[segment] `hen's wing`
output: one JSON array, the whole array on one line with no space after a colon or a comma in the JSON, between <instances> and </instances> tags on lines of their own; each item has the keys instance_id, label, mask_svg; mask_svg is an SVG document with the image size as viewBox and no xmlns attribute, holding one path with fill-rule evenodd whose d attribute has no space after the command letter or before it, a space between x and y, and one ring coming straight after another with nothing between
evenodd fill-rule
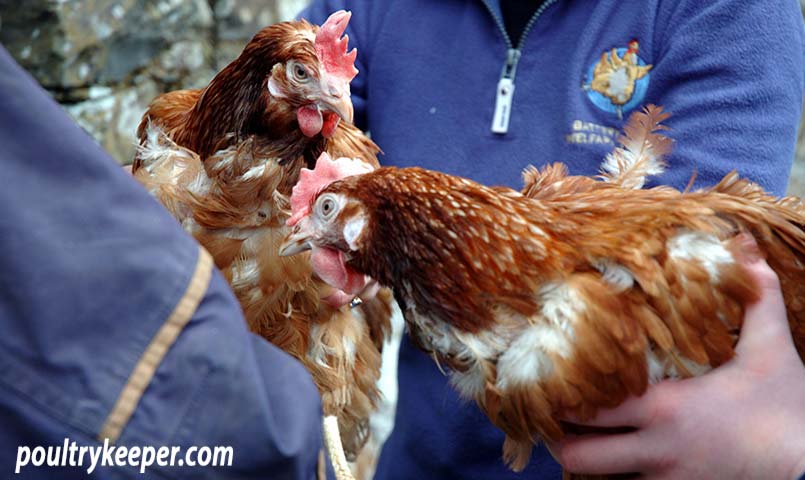
<instances>
[{"instance_id":1,"label":"hen's wing","mask_svg":"<svg viewBox=\"0 0 805 480\"><path fill-rule=\"evenodd\" d=\"M137 136L139 143L143 145L148 135L149 126L159 126L169 139L175 138L176 132L183 127L187 112L192 109L201 94L201 90L177 90L160 95L151 102L148 109L143 116L137 130ZM144 164L138 150L132 165L132 172L135 173Z\"/></svg>"},{"instance_id":2,"label":"hen's wing","mask_svg":"<svg viewBox=\"0 0 805 480\"><path fill-rule=\"evenodd\" d=\"M497 361L498 387L505 385L504 394L490 402L510 438L505 456L518 467L527 460L533 433L555 440L562 434L558 419L569 415L589 419L601 408L613 408L631 395L640 395L649 383L670 376L685 377L699 375L731 359L742 321L744 305L757 297L756 287L737 259L745 253L737 235L743 232L751 233L781 281L791 327L801 356L804 317L802 299L805 294L805 218L802 205L792 198L777 200L733 174L711 189L683 194L669 189L592 191L577 195L573 201L553 203L558 218L554 230L568 233L566 242L555 247L554 254L573 267L541 292L541 313ZM500 383L503 378L516 379L525 374L518 361L523 351L552 364L552 368L534 376L537 386Z\"/></svg>"},{"instance_id":3,"label":"hen's wing","mask_svg":"<svg viewBox=\"0 0 805 480\"><path fill-rule=\"evenodd\" d=\"M758 185L740 177L733 171L714 187L712 191L748 200L757 206L753 209L741 210L740 218L744 219L744 226L756 239L760 248L769 264L779 277L794 341L801 358L805 361L805 244L802 239L805 231L805 205L800 198L793 196L778 198L769 195Z\"/></svg>"},{"instance_id":4,"label":"hen's wing","mask_svg":"<svg viewBox=\"0 0 805 480\"><path fill-rule=\"evenodd\" d=\"M192 200L190 193L193 189L210 183L199 157L193 152L177 145L169 138L161 128L155 125L151 125L143 131L142 140L135 155L135 162L132 167L132 174L150 193L156 197L177 220L184 225L193 215Z\"/></svg>"}]
</instances>

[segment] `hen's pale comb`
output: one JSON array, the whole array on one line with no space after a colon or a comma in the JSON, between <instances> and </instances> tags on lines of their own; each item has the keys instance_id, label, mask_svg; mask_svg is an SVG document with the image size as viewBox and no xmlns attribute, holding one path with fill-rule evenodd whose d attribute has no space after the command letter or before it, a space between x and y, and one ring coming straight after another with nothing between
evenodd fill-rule
<instances>
[{"instance_id":1,"label":"hen's pale comb","mask_svg":"<svg viewBox=\"0 0 805 480\"><path fill-rule=\"evenodd\" d=\"M318 57L328 74L341 78L348 83L357 75L358 70L353 66L358 52L354 48L347 54L348 42L348 36L340 37L346 29L351 16L351 12L340 10L330 15L316 34L315 47Z\"/></svg>"},{"instance_id":2,"label":"hen's pale comb","mask_svg":"<svg viewBox=\"0 0 805 480\"><path fill-rule=\"evenodd\" d=\"M351 176L371 172L374 168L360 160L343 157L334 160L324 151L319 157L313 170L305 168L301 170L298 182L293 188L290 201L292 214L285 224L293 226L310 213L313 201L321 191L333 182Z\"/></svg>"}]
</instances>

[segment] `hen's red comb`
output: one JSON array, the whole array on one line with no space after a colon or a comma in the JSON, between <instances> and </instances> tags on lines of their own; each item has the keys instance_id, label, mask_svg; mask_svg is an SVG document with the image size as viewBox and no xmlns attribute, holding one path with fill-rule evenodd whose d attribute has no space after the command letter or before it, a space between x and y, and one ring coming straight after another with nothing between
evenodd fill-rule
<instances>
[{"instance_id":1,"label":"hen's red comb","mask_svg":"<svg viewBox=\"0 0 805 480\"><path fill-rule=\"evenodd\" d=\"M292 214L285 224L293 226L310 213L312 204L319 193L330 184L335 181L351 176L371 172L374 168L360 160L343 157L334 160L325 152L321 153L313 170L303 168L300 173L299 180L292 190L292 194L290 199Z\"/></svg>"},{"instance_id":2,"label":"hen's red comb","mask_svg":"<svg viewBox=\"0 0 805 480\"><path fill-rule=\"evenodd\" d=\"M341 37L346 28L351 17L351 12L340 10L330 15L316 35L315 46L317 54L327 73L349 82L357 75L358 71L353 65L358 52L354 48L347 54L348 36Z\"/></svg>"}]
</instances>

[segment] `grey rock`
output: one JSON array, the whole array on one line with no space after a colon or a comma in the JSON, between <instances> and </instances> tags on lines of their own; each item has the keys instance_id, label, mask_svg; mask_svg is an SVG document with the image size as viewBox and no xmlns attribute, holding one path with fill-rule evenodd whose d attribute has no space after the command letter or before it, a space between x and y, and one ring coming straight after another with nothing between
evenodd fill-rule
<instances>
[{"instance_id":1,"label":"grey rock","mask_svg":"<svg viewBox=\"0 0 805 480\"><path fill-rule=\"evenodd\" d=\"M0 0L0 41L23 67L30 71L89 133L121 163L129 163L133 157L137 126L150 101L163 92L185 88L203 88L216 73L237 56L244 46L260 28L279 21L290 19L307 4L308 0L25 0Z\"/></svg>"},{"instance_id":2,"label":"grey rock","mask_svg":"<svg viewBox=\"0 0 805 480\"><path fill-rule=\"evenodd\" d=\"M269 2L258 0L215 0L214 5L214 11L217 35L219 40L246 42L259 30L266 26L292 17L295 12L283 18L278 16L278 5L285 2Z\"/></svg>"},{"instance_id":3,"label":"grey rock","mask_svg":"<svg viewBox=\"0 0 805 480\"><path fill-rule=\"evenodd\" d=\"M65 107L69 114L106 150L121 163L128 163L132 161L136 145L136 130L142 116L151 100L160 93L159 85L151 79L137 77L134 86L114 89L110 87L96 86L87 89L87 100L72 104Z\"/></svg>"},{"instance_id":4,"label":"grey rock","mask_svg":"<svg viewBox=\"0 0 805 480\"><path fill-rule=\"evenodd\" d=\"M183 1L179 0L66 0L57 2L38 0L26 3L22 9L17 1L0 0L0 40L15 58L37 78L46 88L61 89L122 82L152 62L159 52L177 42L208 37L213 27L212 13L206 0Z\"/></svg>"},{"instance_id":5,"label":"grey rock","mask_svg":"<svg viewBox=\"0 0 805 480\"><path fill-rule=\"evenodd\" d=\"M149 74L162 83L183 88L202 88L207 85L216 72L212 65L213 49L210 41L205 38L177 42L162 51L148 70Z\"/></svg>"},{"instance_id":6,"label":"grey rock","mask_svg":"<svg viewBox=\"0 0 805 480\"><path fill-rule=\"evenodd\" d=\"M283 0L279 1L251 0L214 0L214 11L216 30L216 41L215 64L218 69L222 68L238 56L246 43L252 38L255 33L264 27L280 21L290 20L309 3L309 0Z\"/></svg>"}]
</instances>

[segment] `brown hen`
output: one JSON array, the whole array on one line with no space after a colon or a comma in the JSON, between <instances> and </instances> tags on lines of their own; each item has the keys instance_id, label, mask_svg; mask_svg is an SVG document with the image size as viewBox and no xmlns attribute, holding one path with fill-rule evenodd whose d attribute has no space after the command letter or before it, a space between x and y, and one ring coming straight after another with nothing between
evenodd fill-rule
<instances>
[{"instance_id":1,"label":"brown hen","mask_svg":"<svg viewBox=\"0 0 805 480\"><path fill-rule=\"evenodd\" d=\"M620 166L615 158L608 183L570 176L559 166L529 173L526 195L504 188L489 188L468 180L417 168L384 168L324 185L298 185L292 198L294 230L281 249L283 254L331 248L343 251L345 267L370 276L394 290L413 340L450 369L451 382L464 397L475 400L491 421L505 432L504 458L516 470L528 462L533 444L541 438L555 441L562 437L561 418L590 419L599 409L617 406L629 396L642 394L650 382L701 375L731 359L743 318L743 307L758 296L756 285L737 259L746 253L738 234L751 233L781 281L792 332L800 355L805 354L805 207L795 198L775 199L733 172L711 189L684 193L668 187L638 189L654 167L627 162ZM635 120L625 139L650 139L661 111L653 110ZM654 148L667 149L668 143L654 139Z\"/></svg>"},{"instance_id":2,"label":"brown hen","mask_svg":"<svg viewBox=\"0 0 805 480\"><path fill-rule=\"evenodd\" d=\"M380 396L376 386L380 365L380 346L389 321L391 295L387 290L363 298L364 305L352 309L342 303L353 298L326 285L313 273L310 257L280 258L277 249L288 231L285 222L289 213L288 198L303 166L310 165L323 150L356 158L376 167L379 148L351 123L352 109L348 84L354 76L355 51L347 53L347 37L341 38L350 16L347 12L335 12L320 29L302 20L271 25L257 33L238 58L217 74L205 89L173 91L155 98L137 130L140 141L132 172L213 256L217 266L230 282L252 330L300 360L311 373L321 393L325 416L337 416L341 440L348 459L356 456L366 441L369 416Z\"/></svg>"}]
</instances>

